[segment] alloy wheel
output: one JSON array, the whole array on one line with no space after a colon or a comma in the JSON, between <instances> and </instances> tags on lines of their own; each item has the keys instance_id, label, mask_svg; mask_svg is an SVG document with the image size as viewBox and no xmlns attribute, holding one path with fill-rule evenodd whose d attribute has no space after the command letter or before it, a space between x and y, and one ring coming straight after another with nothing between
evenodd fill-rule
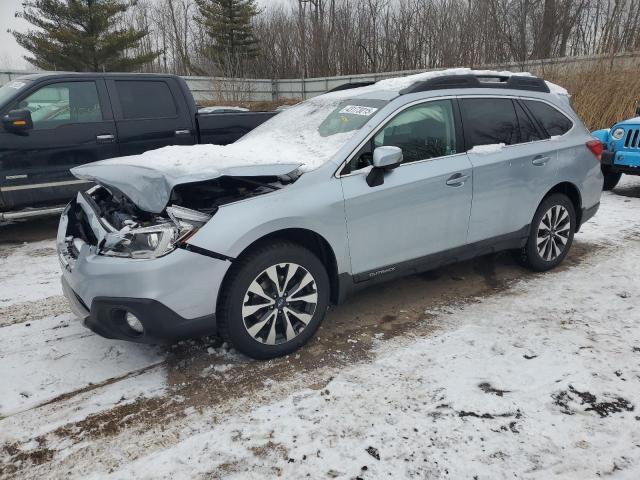
<instances>
[{"instance_id":1,"label":"alloy wheel","mask_svg":"<svg viewBox=\"0 0 640 480\"><path fill-rule=\"evenodd\" d=\"M244 325L250 336L260 343L275 345L287 342L298 336L306 327L312 319L317 307L318 295L315 278L303 267L294 263L280 263L269 267L258 274L250 284L245 294L242 309L242 314Z\"/></svg>"},{"instance_id":2,"label":"alloy wheel","mask_svg":"<svg viewBox=\"0 0 640 480\"><path fill-rule=\"evenodd\" d=\"M539 256L546 261L552 261L559 257L565 250L569 237L571 229L571 222L569 213L565 207L561 205L554 205L543 215L538 228L536 245Z\"/></svg>"}]
</instances>

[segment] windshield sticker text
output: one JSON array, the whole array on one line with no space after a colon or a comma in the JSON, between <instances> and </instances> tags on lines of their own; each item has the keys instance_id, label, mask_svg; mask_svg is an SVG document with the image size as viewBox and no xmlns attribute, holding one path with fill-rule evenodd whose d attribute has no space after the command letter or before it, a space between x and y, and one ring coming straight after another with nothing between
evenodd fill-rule
<instances>
[{"instance_id":1,"label":"windshield sticker text","mask_svg":"<svg viewBox=\"0 0 640 480\"><path fill-rule=\"evenodd\" d=\"M362 106L348 105L343 108L339 113L353 114L356 115L369 116L376 112L378 108Z\"/></svg>"}]
</instances>

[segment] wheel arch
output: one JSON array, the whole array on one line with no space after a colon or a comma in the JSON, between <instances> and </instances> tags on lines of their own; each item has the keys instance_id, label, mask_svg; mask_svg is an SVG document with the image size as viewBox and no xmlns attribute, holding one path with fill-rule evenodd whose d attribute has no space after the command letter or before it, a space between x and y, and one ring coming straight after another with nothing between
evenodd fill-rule
<instances>
[{"instance_id":1,"label":"wheel arch","mask_svg":"<svg viewBox=\"0 0 640 480\"><path fill-rule=\"evenodd\" d=\"M578 231L581 225L582 217L582 196L577 186L570 182L561 182L556 185L547 192L540 201L538 205L539 205L552 194L560 193L566 195L571 201L575 211L576 217L576 232Z\"/></svg>"},{"instance_id":2,"label":"wheel arch","mask_svg":"<svg viewBox=\"0 0 640 480\"><path fill-rule=\"evenodd\" d=\"M285 228L268 233L255 240L244 248L236 258L241 258L262 245L276 241L288 241L306 248L319 258L325 267L329 278L330 286L330 301L333 305L339 303L341 287L338 272L337 258L333 249L327 240L320 234L312 230L304 228ZM229 272L227 272L220 288L220 293L224 288Z\"/></svg>"}]
</instances>

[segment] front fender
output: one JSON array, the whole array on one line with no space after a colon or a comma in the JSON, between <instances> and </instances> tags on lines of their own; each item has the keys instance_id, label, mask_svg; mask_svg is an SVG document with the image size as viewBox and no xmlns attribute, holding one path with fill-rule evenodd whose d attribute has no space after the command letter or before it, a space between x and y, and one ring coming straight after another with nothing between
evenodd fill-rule
<instances>
[{"instance_id":1,"label":"front fender","mask_svg":"<svg viewBox=\"0 0 640 480\"><path fill-rule=\"evenodd\" d=\"M350 272L350 266L342 190L338 180L333 178L317 184L298 185L298 183L288 186L279 191L263 195L220 207L211 220L195 235L188 240L190 244L236 259L250 244L270 234L287 229L303 229L316 233L325 239L333 250L336 260L339 273Z\"/></svg>"}]
</instances>

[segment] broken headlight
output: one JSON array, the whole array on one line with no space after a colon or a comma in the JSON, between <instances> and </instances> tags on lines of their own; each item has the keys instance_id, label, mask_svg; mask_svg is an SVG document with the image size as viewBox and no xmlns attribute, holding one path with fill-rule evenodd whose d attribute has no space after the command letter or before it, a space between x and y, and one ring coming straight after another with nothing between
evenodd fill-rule
<instances>
[{"instance_id":1,"label":"broken headlight","mask_svg":"<svg viewBox=\"0 0 640 480\"><path fill-rule=\"evenodd\" d=\"M137 228L129 225L119 231L107 234L100 248L100 253L107 256L143 259L157 258L165 255L176 249L180 243L185 241L210 219L209 215L182 207L173 206L166 209L171 220L154 225Z\"/></svg>"}]
</instances>

